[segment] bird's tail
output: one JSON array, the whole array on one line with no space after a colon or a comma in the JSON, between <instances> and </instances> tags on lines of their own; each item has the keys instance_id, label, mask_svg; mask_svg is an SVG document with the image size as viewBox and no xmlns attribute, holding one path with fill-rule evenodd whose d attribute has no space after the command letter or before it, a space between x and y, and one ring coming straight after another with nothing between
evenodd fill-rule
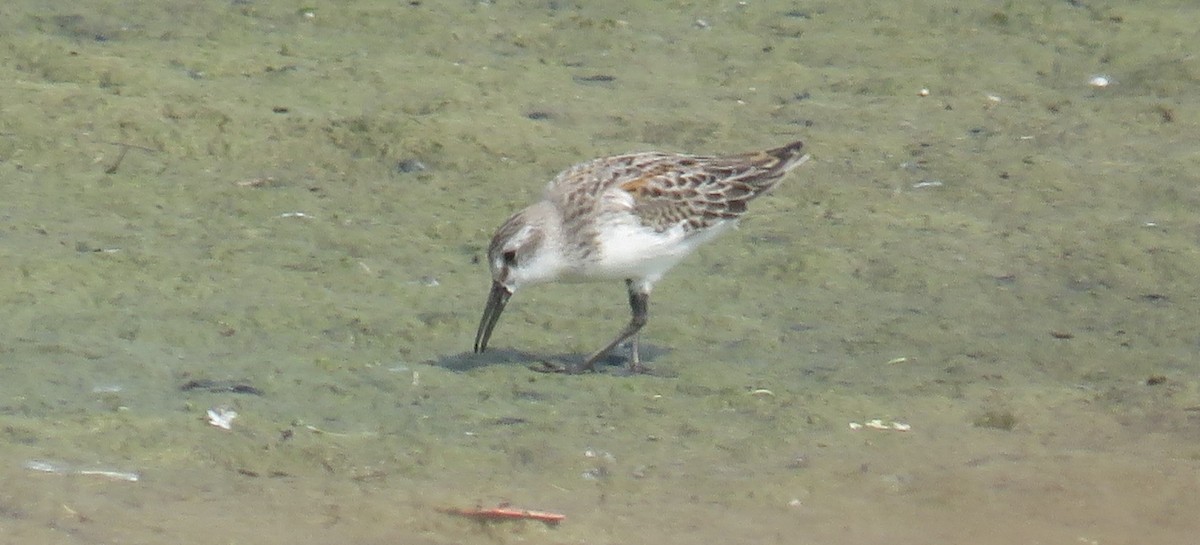
<instances>
[{"instance_id":1,"label":"bird's tail","mask_svg":"<svg viewBox=\"0 0 1200 545\"><path fill-rule=\"evenodd\" d=\"M764 171L768 177L779 177L808 160L809 156L803 152L804 145L803 141L796 141L786 145L754 154L758 156L756 162L758 167Z\"/></svg>"},{"instance_id":2,"label":"bird's tail","mask_svg":"<svg viewBox=\"0 0 1200 545\"><path fill-rule=\"evenodd\" d=\"M809 156L803 152L804 145L802 141L796 141L783 146L763 151L747 153L732 157L735 167L740 173L731 177L739 179L740 183L754 195L766 193L788 172L808 160Z\"/></svg>"}]
</instances>

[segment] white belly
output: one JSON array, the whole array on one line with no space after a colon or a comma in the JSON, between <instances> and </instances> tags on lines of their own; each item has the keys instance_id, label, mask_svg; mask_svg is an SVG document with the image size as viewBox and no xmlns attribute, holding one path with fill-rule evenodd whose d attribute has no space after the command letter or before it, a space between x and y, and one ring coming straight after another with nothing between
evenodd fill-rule
<instances>
[{"instance_id":1,"label":"white belly","mask_svg":"<svg viewBox=\"0 0 1200 545\"><path fill-rule=\"evenodd\" d=\"M600 230L600 239L597 252L577 274L585 277L609 279L643 279L652 283L658 280L668 270L701 245L735 225L734 221L723 221L702 231L687 233L680 227L659 233L637 225L622 223L610 223Z\"/></svg>"}]
</instances>

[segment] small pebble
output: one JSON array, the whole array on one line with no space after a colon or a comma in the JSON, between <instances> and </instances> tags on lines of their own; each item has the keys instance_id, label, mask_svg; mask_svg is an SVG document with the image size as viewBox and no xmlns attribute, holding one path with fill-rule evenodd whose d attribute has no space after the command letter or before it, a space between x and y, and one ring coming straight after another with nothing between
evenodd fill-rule
<instances>
[{"instance_id":1,"label":"small pebble","mask_svg":"<svg viewBox=\"0 0 1200 545\"><path fill-rule=\"evenodd\" d=\"M1114 82L1108 76L1102 75L1095 75L1088 79L1088 83L1089 85L1095 88L1105 88L1111 85Z\"/></svg>"}]
</instances>

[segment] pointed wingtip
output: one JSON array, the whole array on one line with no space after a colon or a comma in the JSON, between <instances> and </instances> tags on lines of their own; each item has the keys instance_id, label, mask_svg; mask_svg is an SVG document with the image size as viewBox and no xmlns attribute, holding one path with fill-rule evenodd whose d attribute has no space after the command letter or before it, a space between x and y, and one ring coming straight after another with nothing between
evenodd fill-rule
<instances>
[{"instance_id":1,"label":"pointed wingtip","mask_svg":"<svg viewBox=\"0 0 1200 545\"><path fill-rule=\"evenodd\" d=\"M777 158L783 162L788 162L797 158L804 156L804 141L798 140L788 144L766 151L767 154Z\"/></svg>"},{"instance_id":2,"label":"pointed wingtip","mask_svg":"<svg viewBox=\"0 0 1200 545\"><path fill-rule=\"evenodd\" d=\"M767 160L764 166L769 169L776 172L786 172L808 160L809 156L804 151L805 146L803 141L798 140L788 144L762 152Z\"/></svg>"}]
</instances>

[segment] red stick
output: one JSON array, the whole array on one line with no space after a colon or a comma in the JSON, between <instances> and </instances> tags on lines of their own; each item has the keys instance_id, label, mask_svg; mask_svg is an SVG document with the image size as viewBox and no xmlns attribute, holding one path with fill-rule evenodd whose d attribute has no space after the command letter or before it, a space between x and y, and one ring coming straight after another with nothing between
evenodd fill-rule
<instances>
[{"instance_id":1,"label":"red stick","mask_svg":"<svg viewBox=\"0 0 1200 545\"><path fill-rule=\"evenodd\" d=\"M525 510L512 508L505 503L493 508L483 508L463 509L453 508L439 509L445 513L481 521L518 520L533 520L552 525L558 524L567 517L562 514L544 511Z\"/></svg>"}]
</instances>

